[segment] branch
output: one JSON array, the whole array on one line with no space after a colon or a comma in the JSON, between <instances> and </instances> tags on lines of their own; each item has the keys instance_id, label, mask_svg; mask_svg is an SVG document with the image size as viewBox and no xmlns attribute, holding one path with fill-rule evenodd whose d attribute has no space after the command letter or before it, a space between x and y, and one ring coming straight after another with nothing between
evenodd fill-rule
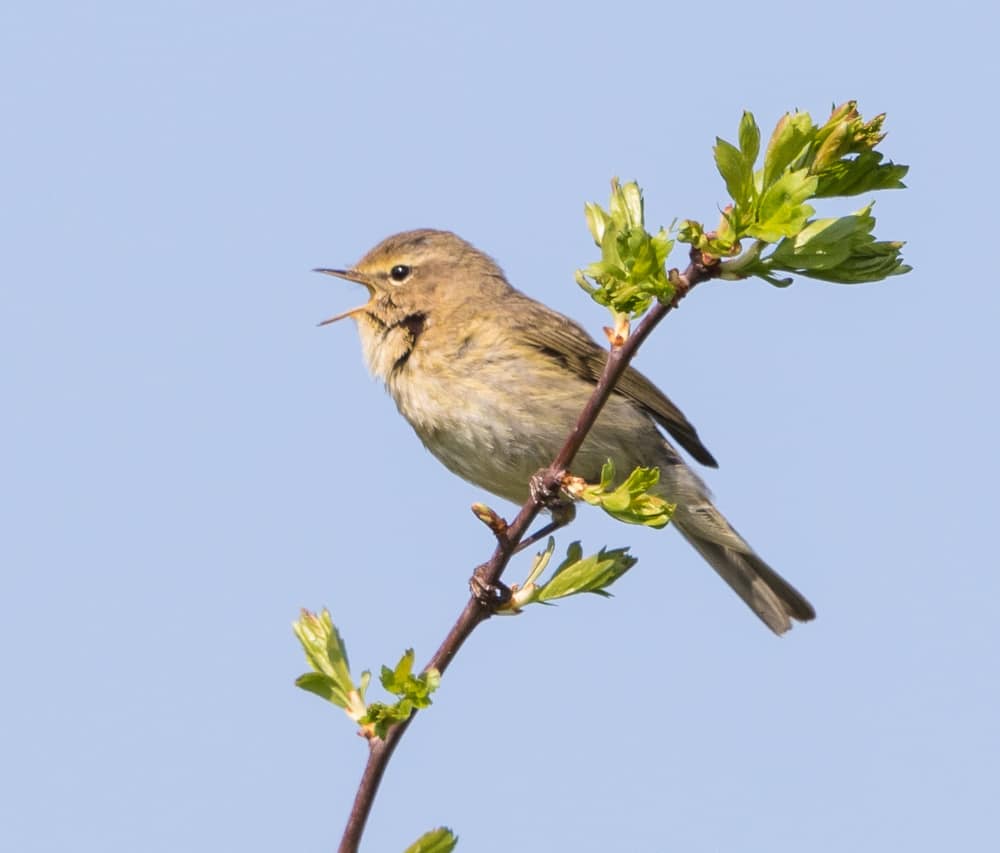
<instances>
[{"instance_id":1,"label":"branch","mask_svg":"<svg viewBox=\"0 0 1000 853\"><path fill-rule=\"evenodd\" d=\"M553 495L558 494L562 478L637 350L653 330L693 287L702 282L720 276L721 269L717 259L707 256L697 249L691 249L691 263L684 272L672 277L677 292L670 303L656 302L621 346L612 346L606 364L592 394L564 444L551 464L541 472L543 489ZM374 737L369 740L369 756L339 848L339 853L356 853L383 774L396 747L415 716L415 710L407 720L392 727L383 740ZM494 529L499 543L489 561L476 569L475 580L488 587L495 586L531 524L544 507L543 498L532 496L522 507L515 519L505 530L498 526ZM472 595L446 637L423 670L435 669L443 673L473 630L491 615L491 609Z\"/></svg>"}]
</instances>

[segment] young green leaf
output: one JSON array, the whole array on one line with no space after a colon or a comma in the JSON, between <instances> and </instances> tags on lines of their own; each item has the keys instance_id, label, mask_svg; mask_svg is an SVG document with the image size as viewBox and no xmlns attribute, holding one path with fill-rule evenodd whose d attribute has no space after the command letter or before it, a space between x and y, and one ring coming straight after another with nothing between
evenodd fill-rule
<instances>
[{"instance_id":1,"label":"young green leaf","mask_svg":"<svg viewBox=\"0 0 1000 853\"><path fill-rule=\"evenodd\" d=\"M883 153L875 151L867 151L861 153L852 159L843 159L831 164L818 174L818 184L814 197L847 197L880 190L905 188L902 178L907 174L910 167L889 162L883 163Z\"/></svg>"},{"instance_id":2,"label":"young green leaf","mask_svg":"<svg viewBox=\"0 0 1000 853\"><path fill-rule=\"evenodd\" d=\"M773 266L780 269L828 269L840 264L850 256L854 247L861 241L871 241L870 233L875 226L875 219L870 215L871 205L855 213L844 217L814 220L792 238L783 239L768 258Z\"/></svg>"},{"instance_id":3,"label":"young green leaf","mask_svg":"<svg viewBox=\"0 0 1000 853\"><path fill-rule=\"evenodd\" d=\"M852 214L837 218L815 220L795 236L779 242L772 253L746 268L753 274L773 274L781 271L797 273L809 277L839 283L857 283L873 281L907 272L910 268L901 261L902 242L877 242L873 236L876 220L871 214L872 203Z\"/></svg>"},{"instance_id":4,"label":"young green leaf","mask_svg":"<svg viewBox=\"0 0 1000 853\"><path fill-rule=\"evenodd\" d=\"M611 217L598 205L588 201L585 205L585 216L587 221L588 227L597 246L602 246L605 232L611 221Z\"/></svg>"},{"instance_id":5,"label":"young green leaf","mask_svg":"<svg viewBox=\"0 0 1000 853\"><path fill-rule=\"evenodd\" d=\"M458 843L458 837L454 835L450 829L441 827L426 833L419 839L407 848L403 853L452 853Z\"/></svg>"},{"instance_id":6,"label":"young green leaf","mask_svg":"<svg viewBox=\"0 0 1000 853\"><path fill-rule=\"evenodd\" d=\"M554 538L550 536L547 541L546 548L535 556L532 567L523 583L512 585L510 598L497 609L497 615L515 615L520 613L524 607L536 601L540 586L538 582L540 577L547 567L554 552L555 544Z\"/></svg>"},{"instance_id":7,"label":"young green leaf","mask_svg":"<svg viewBox=\"0 0 1000 853\"><path fill-rule=\"evenodd\" d=\"M669 522L674 506L663 499L648 492L659 482L659 470L655 468L636 468L619 486L612 488L615 471L613 461L609 460L602 468L600 484L582 486L572 492L574 496L594 506L599 506L616 519L628 523L660 528Z\"/></svg>"},{"instance_id":8,"label":"young green leaf","mask_svg":"<svg viewBox=\"0 0 1000 853\"><path fill-rule=\"evenodd\" d=\"M412 702L415 708L424 708L431 704L430 695L440 685L440 674L437 670L431 669L416 676L412 674L413 665L415 657L413 649L408 649L401 658L395 669L390 669L384 665L381 670L381 684L388 692L401 697Z\"/></svg>"},{"instance_id":9,"label":"young green leaf","mask_svg":"<svg viewBox=\"0 0 1000 853\"><path fill-rule=\"evenodd\" d=\"M739 146L744 160L752 169L759 155L760 141L760 131L752 113L744 110L739 127L738 136Z\"/></svg>"},{"instance_id":10,"label":"young green leaf","mask_svg":"<svg viewBox=\"0 0 1000 853\"><path fill-rule=\"evenodd\" d=\"M673 244L664 228L654 235L645 230L643 199L638 185L632 182L621 185L614 179L608 212L591 202L584 207L589 231L601 249L602 259L577 272L576 280L597 302L610 308L613 313L633 317L646 311L653 300L670 301L675 291L664 266Z\"/></svg>"},{"instance_id":11,"label":"young green leaf","mask_svg":"<svg viewBox=\"0 0 1000 853\"><path fill-rule=\"evenodd\" d=\"M295 685L324 699L342 708L347 708L347 695L326 676L318 672L309 672L301 675L295 680Z\"/></svg>"},{"instance_id":12,"label":"young green leaf","mask_svg":"<svg viewBox=\"0 0 1000 853\"><path fill-rule=\"evenodd\" d=\"M329 611L325 607L319 615L303 610L300 619L293 623L293 629L301 644L313 672L301 676L295 683L300 687L323 697L342 708L347 709L351 703L351 696L356 690L350 675L346 648L339 633L333 624Z\"/></svg>"},{"instance_id":13,"label":"young green leaf","mask_svg":"<svg viewBox=\"0 0 1000 853\"><path fill-rule=\"evenodd\" d=\"M439 670L429 669L415 676L412 673L415 653L410 648L403 655L394 670L384 665L381 669L381 683L388 692L400 697L397 702L391 704L376 702L368 705L364 716L358 720L361 724L370 726L377 737L384 739L391 726L407 720L414 710L428 707L432 704L430 696L439 686L441 678Z\"/></svg>"},{"instance_id":14,"label":"young green leaf","mask_svg":"<svg viewBox=\"0 0 1000 853\"><path fill-rule=\"evenodd\" d=\"M364 703L365 697L371 678L371 672L367 670L362 672L357 689L361 702Z\"/></svg>"},{"instance_id":15,"label":"young green leaf","mask_svg":"<svg viewBox=\"0 0 1000 853\"><path fill-rule=\"evenodd\" d=\"M383 665L381 669L381 684L388 692L398 695L405 695L407 682L411 675L415 656L414 650L412 648L405 651L394 670Z\"/></svg>"},{"instance_id":16,"label":"young green leaf","mask_svg":"<svg viewBox=\"0 0 1000 853\"><path fill-rule=\"evenodd\" d=\"M691 245L695 248L701 251L708 251L709 238L702 223L692 220L683 220L678 223L677 236L678 242Z\"/></svg>"},{"instance_id":17,"label":"young green leaf","mask_svg":"<svg viewBox=\"0 0 1000 853\"><path fill-rule=\"evenodd\" d=\"M390 728L408 719L413 710L413 704L406 698L391 705L377 702L368 704L366 714L358 721L363 725L368 726L378 738L384 740Z\"/></svg>"},{"instance_id":18,"label":"young green leaf","mask_svg":"<svg viewBox=\"0 0 1000 853\"><path fill-rule=\"evenodd\" d=\"M900 188L908 167L883 160L883 153L874 150L885 138L883 114L865 122L853 100L836 107L822 126L815 125L807 112L786 113L778 122L768 144L762 170L754 171L761 135L752 114L744 112L739 129L739 147L717 139L715 160L734 202L724 208L718 229L708 232L700 222L682 221L677 239L721 260L720 278L730 281L756 274L775 286L787 286L793 279L776 273L788 270L835 282L872 281L910 270L900 258L901 243L876 241L870 232L851 219L813 220L812 198L845 197L876 190ZM747 236L755 239L754 245L743 255L741 240ZM770 258L763 253L769 244L778 244Z\"/></svg>"},{"instance_id":19,"label":"young green leaf","mask_svg":"<svg viewBox=\"0 0 1000 853\"><path fill-rule=\"evenodd\" d=\"M805 201L815 193L818 178L809 175L805 169L786 172L768 186L761 197L757 213L757 221L746 229L746 235L769 242L774 242L784 237L794 236L801 230L814 211Z\"/></svg>"},{"instance_id":20,"label":"young green leaf","mask_svg":"<svg viewBox=\"0 0 1000 853\"><path fill-rule=\"evenodd\" d=\"M545 551L538 555L529 575L523 584L511 586L511 599L497 612L503 614L518 614L531 603L549 603L555 599L586 592L590 592L607 597L606 589L638 561L629 555L627 548L607 550L603 549L597 554L584 558L579 542L574 542L568 547L566 558L545 583L539 583L538 579L548 564L554 548L554 540L550 537Z\"/></svg>"},{"instance_id":21,"label":"young green leaf","mask_svg":"<svg viewBox=\"0 0 1000 853\"><path fill-rule=\"evenodd\" d=\"M773 132L765 154L762 182L762 189L765 191L776 183L794 162L803 155L804 151L815 135L816 129L808 113L787 113L780 119Z\"/></svg>"},{"instance_id":22,"label":"young green leaf","mask_svg":"<svg viewBox=\"0 0 1000 853\"><path fill-rule=\"evenodd\" d=\"M612 193L610 201L610 211L612 220L623 230L629 230L637 228L643 228L644 218L644 205L641 192L636 182L628 182L623 186L614 181L612 185Z\"/></svg>"},{"instance_id":23,"label":"young green leaf","mask_svg":"<svg viewBox=\"0 0 1000 853\"><path fill-rule=\"evenodd\" d=\"M525 581L521 586L522 588L536 584L537 581L547 568L555 549L555 539L550 536L547 541L546 548L541 552L537 554L530 571Z\"/></svg>"},{"instance_id":24,"label":"young green leaf","mask_svg":"<svg viewBox=\"0 0 1000 853\"><path fill-rule=\"evenodd\" d=\"M551 579L537 590L536 601L545 602L584 592L589 592L607 597L611 595L605 590L637 563L637 559L628 554L628 548L607 550L603 549L597 554L584 558L579 542L574 542L569 546L566 558L555 571Z\"/></svg>"},{"instance_id":25,"label":"young green leaf","mask_svg":"<svg viewBox=\"0 0 1000 853\"><path fill-rule=\"evenodd\" d=\"M728 193L738 206L746 207L752 205L753 183L753 160L747 161L742 151L723 139L717 137L714 151L716 164L719 172L724 179Z\"/></svg>"}]
</instances>

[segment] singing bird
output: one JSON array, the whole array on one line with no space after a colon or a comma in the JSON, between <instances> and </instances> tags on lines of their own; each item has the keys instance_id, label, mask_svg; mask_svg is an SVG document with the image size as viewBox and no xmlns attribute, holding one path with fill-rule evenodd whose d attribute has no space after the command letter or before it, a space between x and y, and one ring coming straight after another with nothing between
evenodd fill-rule
<instances>
[{"instance_id":1,"label":"singing bird","mask_svg":"<svg viewBox=\"0 0 1000 853\"><path fill-rule=\"evenodd\" d=\"M513 288L491 258L451 232L423 229L392 235L370 250L351 270L317 270L364 286L370 295L367 303L323 323L351 317L357 324L365 361L372 374L382 380L399 409L429 451L452 472L483 489L519 504L527 500L531 477L553 460L592 392L608 355L580 325ZM715 468L716 462L681 411L643 373L627 368L571 465L572 473L595 483L606 460L613 459L616 471L626 474L639 465L661 470L655 493L676 506L673 525L772 631L781 635L796 621L812 620L816 612L806 599L756 554L713 504L708 488L657 428L661 428L698 462Z\"/></svg>"}]
</instances>

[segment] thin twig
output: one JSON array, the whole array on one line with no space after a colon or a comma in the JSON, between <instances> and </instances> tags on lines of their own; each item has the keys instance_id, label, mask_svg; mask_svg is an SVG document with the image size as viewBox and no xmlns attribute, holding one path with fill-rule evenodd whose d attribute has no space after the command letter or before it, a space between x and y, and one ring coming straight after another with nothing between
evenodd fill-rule
<instances>
[{"instance_id":1,"label":"thin twig","mask_svg":"<svg viewBox=\"0 0 1000 853\"><path fill-rule=\"evenodd\" d=\"M669 303L656 302L621 346L612 348L605 366L592 394L560 451L544 473L545 485L557 495L562 475L569 467L589 431L639 347L651 332L694 286L719 274L718 262L692 249L689 267L673 279L677 288L675 298ZM384 740L371 738L369 756L339 848L339 853L356 853L384 771L398 743L416 715L416 709L408 719L390 728ZM476 570L476 578L487 587L497 584L518 544L544 506L542 500L533 496L522 507L503 535L498 533L498 544L490 560ZM466 604L460 616L424 669L436 669L442 673L477 626L491 615L489 608L473 595Z\"/></svg>"}]
</instances>

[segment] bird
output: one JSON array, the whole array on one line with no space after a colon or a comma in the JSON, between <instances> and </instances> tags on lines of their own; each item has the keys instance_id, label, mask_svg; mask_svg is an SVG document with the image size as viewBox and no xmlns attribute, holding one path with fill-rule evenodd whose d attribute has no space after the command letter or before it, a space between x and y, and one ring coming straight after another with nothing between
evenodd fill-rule
<instances>
[{"instance_id":1,"label":"bird","mask_svg":"<svg viewBox=\"0 0 1000 853\"><path fill-rule=\"evenodd\" d=\"M386 389L425 447L451 472L491 493L521 505L529 497L531 477L554 459L601 375L608 353L578 323L514 288L494 259L451 231L420 229L389 235L350 268L315 270L364 286L368 302L322 322L322 326L350 317L357 326L365 364ZM596 483L607 459L626 474L638 466L659 468L660 478L652 492L675 505L672 525L768 627L779 635L816 615L806 598L762 559L714 505L710 491L669 439L704 466L717 467L716 461L682 411L646 377L632 366L626 369L570 466L572 474Z\"/></svg>"}]
</instances>

